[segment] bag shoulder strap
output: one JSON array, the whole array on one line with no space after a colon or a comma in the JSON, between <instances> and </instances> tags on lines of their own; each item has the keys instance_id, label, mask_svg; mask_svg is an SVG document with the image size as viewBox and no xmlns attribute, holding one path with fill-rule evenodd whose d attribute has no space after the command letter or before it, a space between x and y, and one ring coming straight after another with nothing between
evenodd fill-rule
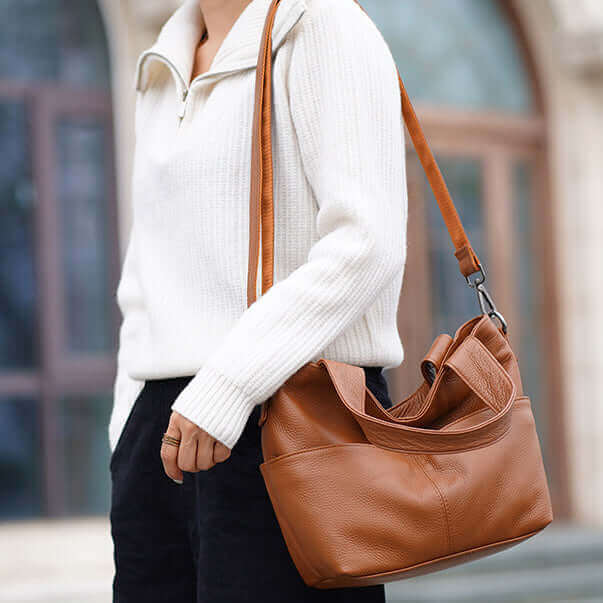
<instances>
[{"instance_id":1,"label":"bag shoulder strap","mask_svg":"<svg viewBox=\"0 0 603 603\"><path fill-rule=\"evenodd\" d=\"M272 0L266 18L256 67L255 100L253 121L251 162L249 255L247 289L248 307L256 300L258 264L260 255L260 226L261 232L262 284L262 295L272 286L274 262L274 229L273 172L271 134L271 116L272 110L271 87L272 53L272 30L276 12L281 0ZM444 220L454 246L461 273L466 277L483 269L470 243L443 177L426 139L402 80L398 73L403 118ZM358 0L354 0L365 13Z\"/></svg>"}]
</instances>

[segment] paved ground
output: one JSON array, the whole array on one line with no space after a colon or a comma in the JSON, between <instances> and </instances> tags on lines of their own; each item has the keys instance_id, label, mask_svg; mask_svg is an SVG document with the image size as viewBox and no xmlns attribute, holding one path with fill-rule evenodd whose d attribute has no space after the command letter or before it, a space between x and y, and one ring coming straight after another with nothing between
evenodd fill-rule
<instances>
[{"instance_id":1,"label":"paved ground","mask_svg":"<svg viewBox=\"0 0 603 603\"><path fill-rule=\"evenodd\" d=\"M109 603L111 599L111 582L113 569L112 550L108 520L104 518L85 519L0 523L0 603Z\"/></svg>"},{"instance_id":2,"label":"paved ground","mask_svg":"<svg viewBox=\"0 0 603 603\"><path fill-rule=\"evenodd\" d=\"M558 525L549 527L541 534L514 548L485 559L426 577L409 579L388 586L388 603L496 603L603 602L603 530ZM108 520L104 518L85 518L81 519L0 523L0 603L110 603L113 570L112 551Z\"/></svg>"},{"instance_id":3,"label":"paved ground","mask_svg":"<svg viewBox=\"0 0 603 603\"><path fill-rule=\"evenodd\" d=\"M427 577L409 579L392 584L388 589L388 603L500 603L603 602L603 530L571 525L553 524L536 536L512 548L487 558L433 574Z\"/></svg>"}]
</instances>

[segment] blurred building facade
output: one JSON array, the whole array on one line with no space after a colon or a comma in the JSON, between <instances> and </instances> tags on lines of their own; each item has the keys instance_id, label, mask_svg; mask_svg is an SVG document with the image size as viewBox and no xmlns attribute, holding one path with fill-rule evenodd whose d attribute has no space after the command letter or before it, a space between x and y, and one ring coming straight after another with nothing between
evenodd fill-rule
<instances>
[{"instance_id":1,"label":"blurred building facade","mask_svg":"<svg viewBox=\"0 0 603 603\"><path fill-rule=\"evenodd\" d=\"M487 270L489 288L510 326L510 336L520 359L526 389L533 402L558 518L603 526L603 400L603 327L597 312L603 290L603 67L603 3L595 0L366 0L362 4L385 36L420 115L471 238ZM10 0L0 32L0 141L5 159L0 177L0 300L3 310L0 316L0 474L5 485L0 494L0 519L106 514L109 502L107 426L110 411L119 314L113 297L131 223L129 196L133 144L134 66L139 53L153 42L163 22L178 5L177 0ZM456 269L444 227L411 147L406 158L409 189L409 256L398 321L407 356L402 367L387 373L393 397L400 399L419 384L418 364L437 332L450 332L478 312L477 302Z\"/></svg>"}]
</instances>

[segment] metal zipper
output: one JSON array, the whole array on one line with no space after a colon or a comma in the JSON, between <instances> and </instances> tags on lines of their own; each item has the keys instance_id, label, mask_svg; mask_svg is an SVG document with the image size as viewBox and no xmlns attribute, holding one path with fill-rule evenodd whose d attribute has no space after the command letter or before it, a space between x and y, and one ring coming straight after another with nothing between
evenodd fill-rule
<instances>
[{"instance_id":1,"label":"metal zipper","mask_svg":"<svg viewBox=\"0 0 603 603\"><path fill-rule=\"evenodd\" d=\"M179 86L179 92L180 96L178 104L177 115L179 119L179 126L185 114L186 101L189 91L183 76L182 76L174 63L164 55L155 51L147 50L140 56L138 68L139 73L146 60L151 56L165 64L169 69L176 81L176 85Z\"/></svg>"},{"instance_id":2,"label":"metal zipper","mask_svg":"<svg viewBox=\"0 0 603 603\"><path fill-rule=\"evenodd\" d=\"M194 78L188 87L185 80L174 63L164 55L156 51L148 50L141 55L139 60L138 71L141 69L143 64L148 57L152 56L167 65L179 84L180 89L179 91L180 95L177 113L177 115L181 123L186 112L186 107L187 99L191 90L197 82L210 77L226 74L252 68L253 67L238 67L231 69L219 71L208 71Z\"/></svg>"},{"instance_id":3,"label":"metal zipper","mask_svg":"<svg viewBox=\"0 0 603 603\"><path fill-rule=\"evenodd\" d=\"M181 124L184 117L186 109L186 102L188 94L188 89L183 89L181 96L178 112L178 116Z\"/></svg>"}]
</instances>

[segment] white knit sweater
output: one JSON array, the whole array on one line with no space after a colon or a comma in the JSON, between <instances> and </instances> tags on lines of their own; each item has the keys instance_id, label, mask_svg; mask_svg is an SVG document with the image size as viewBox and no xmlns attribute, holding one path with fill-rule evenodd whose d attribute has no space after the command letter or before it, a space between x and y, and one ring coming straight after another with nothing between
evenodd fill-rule
<instances>
[{"instance_id":1,"label":"white knit sweater","mask_svg":"<svg viewBox=\"0 0 603 603\"><path fill-rule=\"evenodd\" d=\"M195 375L171 406L229 447L236 443L254 406L265 400L305 363L324 357L359 365L398 366L404 357L395 319L406 257L406 223L407 201L401 104L394 60L381 32L352 0L281 0L273 31L273 132L275 224L275 284L250 307L246 308L251 140L256 61L269 0L253 0L243 11L223 42L209 70L189 84L195 47L205 28L197 0L187 0L167 21L153 46L141 54L137 66L136 144L133 180L133 222L116 297L123 316L119 339L118 366L109 431L110 446L113 451L145 379Z\"/></svg>"}]
</instances>

